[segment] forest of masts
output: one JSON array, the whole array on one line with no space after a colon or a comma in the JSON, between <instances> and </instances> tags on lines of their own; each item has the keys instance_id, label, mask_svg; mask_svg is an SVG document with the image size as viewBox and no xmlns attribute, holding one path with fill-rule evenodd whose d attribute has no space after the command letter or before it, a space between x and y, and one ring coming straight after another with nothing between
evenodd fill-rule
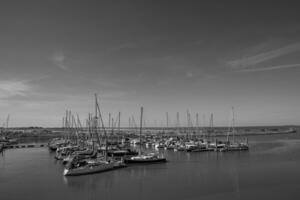
<instances>
[{"instance_id":1,"label":"forest of masts","mask_svg":"<svg viewBox=\"0 0 300 200\"><path fill-rule=\"evenodd\" d=\"M128 118L128 126L121 127L121 112L117 113L115 119L110 112L108 115L108 124L109 125L105 126L102 116L100 110L96 110L99 116L99 117L89 113L84 125L81 121L78 113L74 114L69 110L67 110L65 115L62 120L63 128L66 136L69 137L75 136L78 138L92 138L97 139L99 134L100 139L104 137L106 133L108 137L119 137L125 134L131 134L138 135L139 127L136 122L137 121L133 115ZM206 126L206 118L203 114L202 121L202 126L200 126L199 119L199 115L197 112L194 118L192 117L190 112L187 109L186 116L186 126L181 126L179 112L176 113L176 118L175 122L171 125L168 111L165 114L165 124L162 120L160 126L157 125L157 120L154 120L154 126L146 126L146 120L143 120L143 125L144 133L147 134L173 135L199 136L206 137L214 137L216 132L214 128L214 117L211 113L209 119L209 124L210 125ZM233 121L228 129L233 129L234 121Z\"/></svg>"}]
</instances>

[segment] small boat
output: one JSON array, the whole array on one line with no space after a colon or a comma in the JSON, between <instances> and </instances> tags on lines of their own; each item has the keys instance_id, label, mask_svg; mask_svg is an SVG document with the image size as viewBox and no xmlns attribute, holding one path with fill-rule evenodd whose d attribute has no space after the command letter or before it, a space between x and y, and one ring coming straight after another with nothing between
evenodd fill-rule
<instances>
[{"instance_id":1,"label":"small boat","mask_svg":"<svg viewBox=\"0 0 300 200\"><path fill-rule=\"evenodd\" d=\"M225 147L227 142L222 141L218 141L217 138L215 142L212 142L210 144L209 142L208 147L215 150L216 151L217 151L224 148Z\"/></svg>"},{"instance_id":2,"label":"small boat","mask_svg":"<svg viewBox=\"0 0 300 200\"><path fill-rule=\"evenodd\" d=\"M63 139L57 138L55 138L48 143L48 148L52 151L56 151L58 148L66 146L68 143L69 142Z\"/></svg>"},{"instance_id":3,"label":"small boat","mask_svg":"<svg viewBox=\"0 0 300 200\"><path fill-rule=\"evenodd\" d=\"M150 142L146 142L145 144L146 148L150 148L152 145L152 143Z\"/></svg>"},{"instance_id":4,"label":"small boat","mask_svg":"<svg viewBox=\"0 0 300 200\"><path fill-rule=\"evenodd\" d=\"M18 140L16 139L14 139L10 138L10 139L6 137L2 137L1 136L0 141L2 144L11 145L18 144Z\"/></svg>"},{"instance_id":5,"label":"small boat","mask_svg":"<svg viewBox=\"0 0 300 200\"><path fill-rule=\"evenodd\" d=\"M167 150L174 150L174 149L176 146L172 144L170 145L169 145L166 147L164 148Z\"/></svg>"},{"instance_id":6,"label":"small boat","mask_svg":"<svg viewBox=\"0 0 300 200\"><path fill-rule=\"evenodd\" d=\"M138 155L138 152L134 151L133 151L130 149L121 149L119 150L115 150L109 151L107 152L108 156L126 156L130 155L133 156Z\"/></svg>"},{"instance_id":7,"label":"small boat","mask_svg":"<svg viewBox=\"0 0 300 200\"><path fill-rule=\"evenodd\" d=\"M156 143L155 146L156 149L162 149L166 147L164 143L160 142L158 143Z\"/></svg>"},{"instance_id":8,"label":"small boat","mask_svg":"<svg viewBox=\"0 0 300 200\"><path fill-rule=\"evenodd\" d=\"M80 150L79 146L67 146L65 147L57 148L56 152L55 159L60 160L62 160L76 151L80 151Z\"/></svg>"},{"instance_id":9,"label":"small boat","mask_svg":"<svg viewBox=\"0 0 300 200\"><path fill-rule=\"evenodd\" d=\"M191 152L202 152L213 151L216 149L205 147L199 147L190 151Z\"/></svg>"},{"instance_id":10,"label":"small boat","mask_svg":"<svg viewBox=\"0 0 300 200\"><path fill-rule=\"evenodd\" d=\"M159 163L166 162L166 158L165 158L161 156L161 157L154 153L144 154L141 153L141 146L140 144L139 153L137 156L134 156L127 158L124 159L125 163ZM140 137L139 141L141 141L142 127L143 109L143 107L141 107L140 127Z\"/></svg>"},{"instance_id":11,"label":"small boat","mask_svg":"<svg viewBox=\"0 0 300 200\"><path fill-rule=\"evenodd\" d=\"M209 142L202 139L196 141L195 140L194 145L193 145L189 148L187 148L187 151L190 152L202 152L213 151L216 149L214 148L219 148L217 141L216 142L216 143L212 145L208 145L213 143L207 143Z\"/></svg>"},{"instance_id":12,"label":"small boat","mask_svg":"<svg viewBox=\"0 0 300 200\"><path fill-rule=\"evenodd\" d=\"M174 150L176 149L176 151L185 151L186 149L185 145L183 144L179 144L181 145L177 145L177 146Z\"/></svg>"},{"instance_id":13,"label":"small boat","mask_svg":"<svg viewBox=\"0 0 300 200\"><path fill-rule=\"evenodd\" d=\"M127 166L123 159L119 160L113 160L114 164L114 168L117 169L118 168L122 168L127 167Z\"/></svg>"},{"instance_id":14,"label":"small boat","mask_svg":"<svg viewBox=\"0 0 300 200\"><path fill-rule=\"evenodd\" d=\"M235 151L245 151L249 150L249 148L247 144L241 143L236 143L234 144L230 144L221 149L220 148L220 152Z\"/></svg>"},{"instance_id":15,"label":"small boat","mask_svg":"<svg viewBox=\"0 0 300 200\"><path fill-rule=\"evenodd\" d=\"M134 156L129 158L125 158L124 162L129 164L132 163L160 163L168 161L165 159L167 158L161 157L153 153L150 153L150 154Z\"/></svg>"},{"instance_id":16,"label":"small boat","mask_svg":"<svg viewBox=\"0 0 300 200\"><path fill-rule=\"evenodd\" d=\"M248 151L249 149L248 143L248 139L247 138L246 142L240 142L236 141L235 137L236 131L235 126L234 109L232 106L232 126L233 127L229 128L227 136L227 141L224 147L218 150L221 152L238 151ZM232 141L229 140L230 131L232 134Z\"/></svg>"},{"instance_id":17,"label":"small boat","mask_svg":"<svg viewBox=\"0 0 300 200\"><path fill-rule=\"evenodd\" d=\"M134 146L139 145L142 143L141 141L137 139L134 139L130 141L130 144Z\"/></svg>"},{"instance_id":18,"label":"small boat","mask_svg":"<svg viewBox=\"0 0 300 200\"><path fill-rule=\"evenodd\" d=\"M194 142L187 142L185 145L186 151L188 152L192 152L190 151L194 150L198 148L198 144L197 146Z\"/></svg>"}]
</instances>

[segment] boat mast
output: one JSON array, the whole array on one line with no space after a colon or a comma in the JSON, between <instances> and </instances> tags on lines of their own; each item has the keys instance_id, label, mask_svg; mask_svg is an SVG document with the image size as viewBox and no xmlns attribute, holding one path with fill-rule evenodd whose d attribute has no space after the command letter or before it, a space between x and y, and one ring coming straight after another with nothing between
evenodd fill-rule
<instances>
[{"instance_id":1,"label":"boat mast","mask_svg":"<svg viewBox=\"0 0 300 200\"><path fill-rule=\"evenodd\" d=\"M66 115L65 117L64 128L64 137L66 141L68 138L67 130L69 129L67 129L68 123L68 110L66 110L66 114L65 112Z\"/></svg>"},{"instance_id":2,"label":"boat mast","mask_svg":"<svg viewBox=\"0 0 300 200\"><path fill-rule=\"evenodd\" d=\"M114 132L114 123L117 123L115 122L114 122L114 118L112 116L111 121L112 121L111 128L111 134L110 134L113 138Z\"/></svg>"},{"instance_id":3,"label":"boat mast","mask_svg":"<svg viewBox=\"0 0 300 200\"><path fill-rule=\"evenodd\" d=\"M177 132L178 136L180 134L179 127L180 127L179 118L179 112L177 112L176 115L176 120Z\"/></svg>"},{"instance_id":4,"label":"boat mast","mask_svg":"<svg viewBox=\"0 0 300 200\"><path fill-rule=\"evenodd\" d=\"M233 138L233 144L235 141L235 118L234 111L234 107L232 107L232 124Z\"/></svg>"},{"instance_id":5,"label":"boat mast","mask_svg":"<svg viewBox=\"0 0 300 200\"><path fill-rule=\"evenodd\" d=\"M88 132L90 137L92 141L92 145L93 151L93 153L95 149L94 144L94 140L91 127L92 117L90 113L88 115L87 126Z\"/></svg>"},{"instance_id":6,"label":"boat mast","mask_svg":"<svg viewBox=\"0 0 300 200\"><path fill-rule=\"evenodd\" d=\"M137 134L138 130L137 131L138 128L135 121L133 114L131 117L131 123L132 129L133 129L135 134Z\"/></svg>"},{"instance_id":7,"label":"boat mast","mask_svg":"<svg viewBox=\"0 0 300 200\"><path fill-rule=\"evenodd\" d=\"M190 126L189 128L190 124L189 117L189 112L187 109L187 130L186 128L187 132L187 133L186 137L188 141L189 140L189 136Z\"/></svg>"},{"instance_id":8,"label":"boat mast","mask_svg":"<svg viewBox=\"0 0 300 200\"><path fill-rule=\"evenodd\" d=\"M166 112L166 123L167 129L169 126L169 121L168 112Z\"/></svg>"},{"instance_id":9,"label":"boat mast","mask_svg":"<svg viewBox=\"0 0 300 200\"><path fill-rule=\"evenodd\" d=\"M72 125L73 131L75 134L75 139L74 139L77 145L80 143L78 143L79 141L79 136L77 124L75 120L75 118L73 114L72 117Z\"/></svg>"},{"instance_id":10,"label":"boat mast","mask_svg":"<svg viewBox=\"0 0 300 200\"><path fill-rule=\"evenodd\" d=\"M131 118L129 116L128 124L128 128L130 131L131 125Z\"/></svg>"},{"instance_id":11,"label":"boat mast","mask_svg":"<svg viewBox=\"0 0 300 200\"><path fill-rule=\"evenodd\" d=\"M120 142L122 142L122 138L120 132L120 120L121 112L118 112L118 131L117 140L118 144Z\"/></svg>"},{"instance_id":12,"label":"boat mast","mask_svg":"<svg viewBox=\"0 0 300 200\"><path fill-rule=\"evenodd\" d=\"M120 134L120 120L121 112L119 112L118 115L118 134Z\"/></svg>"},{"instance_id":13,"label":"boat mast","mask_svg":"<svg viewBox=\"0 0 300 200\"><path fill-rule=\"evenodd\" d=\"M168 112L166 112L166 134L167 136L169 125L169 119Z\"/></svg>"},{"instance_id":14,"label":"boat mast","mask_svg":"<svg viewBox=\"0 0 300 200\"><path fill-rule=\"evenodd\" d=\"M209 136L212 141L212 137L216 135L214 135L214 130L213 117L213 113L211 113L210 120L210 136Z\"/></svg>"},{"instance_id":15,"label":"boat mast","mask_svg":"<svg viewBox=\"0 0 300 200\"><path fill-rule=\"evenodd\" d=\"M196 113L196 132L197 138L200 132L200 131L199 128L200 130L199 123L199 115L200 114Z\"/></svg>"},{"instance_id":16,"label":"boat mast","mask_svg":"<svg viewBox=\"0 0 300 200\"><path fill-rule=\"evenodd\" d=\"M69 125L69 110L66 110L66 136L67 140L70 140L70 136Z\"/></svg>"},{"instance_id":17,"label":"boat mast","mask_svg":"<svg viewBox=\"0 0 300 200\"><path fill-rule=\"evenodd\" d=\"M202 117L203 123L202 129L203 135L202 133L203 137L204 138L207 140L208 140L206 132L206 116L204 113Z\"/></svg>"},{"instance_id":18,"label":"boat mast","mask_svg":"<svg viewBox=\"0 0 300 200\"><path fill-rule=\"evenodd\" d=\"M68 110L66 110L65 122L64 133L65 140L68 140Z\"/></svg>"},{"instance_id":19,"label":"boat mast","mask_svg":"<svg viewBox=\"0 0 300 200\"><path fill-rule=\"evenodd\" d=\"M62 120L62 132L64 133L65 127L65 117L63 117ZM64 135L64 134L63 134L63 135Z\"/></svg>"},{"instance_id":20,"label":"boat mast","mask_svg":"<svg viewBox=\"0 0 300 200\"><path fill-rule=\"evenodd\" d=\"M63 116L62 119L62 131L64 128L65 118Z\"/></svg>"},{"instance_id":21,"label":"boat mast","mask_svg":"<svg viewBox=\"0 0 300 200\"><path fill-rule=\"evenodd\" d=\"M140 122L140 139L139 137L140 142L139 155L141 155L141 148L142 142L141 141L142 129L143 115L143 107L141 107L141 111Z\"/></svg>"},{"instance_id":22,"label":"boat mast","mask_svg":"<svg viewBox=\"0 0 300 200\"><path fill-rule=\"evenodd\" d=\"M69 140L72 141L72 135L71 120L71 110L69 110L68 113L68 128Z\"/></svg>"},{"instance_id":23,"label":"boat mast","mask_svg":"<svg viewBox=\"0 0 300 200\"><path fill-rule=\"evenodd\" d=\"M95 94L95 132L99 146L100 147L101 147L100 140L97 130L98 130L98 108L97 110L98 106L98 103L97 94Z\"/></svg>"},{"instance_id":24,"label":"boat mast","mask_svg":"<svg viewBox=\"0 0 300 200\"><path fill-rule=\"evenodd\" d=\"M102 116L98 102L97 98L97 94L95 94L97 104L95 105L97 105L96 109L98 110L99 114L100 121L102 126L103 132L104 130L105 144L105 159L107 162L107 158L108 144L107 133L104 125Z\"/></svg>"},{"instance_id":25,"label":"boat mast","mask_svg":"<svg viewBox=\"0 0 300 200\"><path fill-rule=\"evenodd\" d=\"M6 120L6 129L8 129L9 125L10 115L9 113Z\"/></svg>"},{"instance_id":26,"label":"boat mast","mask_svg":"<svg viewBox=\"0 0 300 200\"><path fill-rule=\"evenodd\" d=\"M111 126L111 113L109 113L109 118L108 131L109 133L111 130L112 125L113 127L113 121Z\"/></svg>"}]
</instances>

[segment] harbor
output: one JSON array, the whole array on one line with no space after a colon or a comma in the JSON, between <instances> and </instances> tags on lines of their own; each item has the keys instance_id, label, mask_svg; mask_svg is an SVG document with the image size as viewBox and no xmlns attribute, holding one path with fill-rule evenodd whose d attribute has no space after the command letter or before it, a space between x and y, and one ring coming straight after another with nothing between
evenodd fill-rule
<instances>
[{"instance_id":1,"label":"harbor","mask_svg":"<svg viewBox=\"0 0 300 200\"><path fill-rule=\"evenodd\" d=\"M246 1L144 0L84 0L1 0L0 8L0 200L232 200L300 200L300 92L300 1Z\"/></svg>"},{"instance_id":2,"label":"harbor","mask_svg":"<svg viewBox=\"0 0 300 200\"><path fill-rule=\"evenodd\" d=\"M71 199L99 199L99 195L106 200L127 199L145 199L143 200L170 198L175 199L195 199L200 196L204 199L217 199L221 198L230 199L250 199L257 198L262 195L267 198L281 199L294 193L294 199L299 198L297 191L299 176L298 170L300 166L299 153L299 135L294 133L289 135L253 136L249 137L250 150L246 152L233 152L229 153L204 152L200 153L186 152L176 152L162 149L158 150L168 158L168 162L160 164L142 165L136 165L103 173L74 177L67 177L63 176L64 167L61 162L55 160L55 152L49 152L49 148L8 149L0 158L0 165L1 173L0 192L6 191L1 197L8 200L17 199ZM13 187L18 193L8 189ZM273 190L280 186L280 190ZM31 181L30 185L26 184Z\"/></svg>"},{"instance_id":3,"label":"harbor","mask_svg":"<svg viewBox=\"0 0 300 200\"><path fill-rule=\"evenodd\" d=\"M143 126L144 122L143 117L144 108L140 107L139 130L138 137L133 139L121 134L120 124L121 120L121 114L119 111L117 120L118 124L118 135L114 135L114 129L115 127L114 120L109 112L109 129L106 129L98 100L98 95L95 93L95 114L89 113L86 122L86 133L82 127L82 123L78 115L75 117L70 110L66 110L65 116L62 119L62 127L65 131L63 137L51 139L48 143L49 151L55 151L55 159L60 160L65 167L63 174L65 176L75 176L86 175L124 168L131 164L160 164L168 161L165 155L153 150L151 152L151 147L168 150L192 152L204 152L213 151L217 152L244 151L249 151L248 140L242 142L236 139L235 132L235 125L234 108L232 108L232 123L228 130L226 141L222 141L216 137L214 133L213 120L213 116L211 113L210 123L210 127L205 134L202 128L202 138L194 132L191 136L192 120L189 112L187 112L187 116L189 127L187 129L188 131L184 137L171 137L164 135L143 135ZM5 148L23 148L34 147L34 145L10 145L16 143L16 139L8 139L3 136L2 141L1 152ZM131 145L135 146L138 145L138 151L131 150ZM9 115L6 121L6 132L8 128ZM148 151L142 151L145 144L148 148ZM197 113L196 118L196 124L199 125ZM167 113L167 128L169 123ZM3 130L1 134L8 135ZM179 115L177 112L177 120L179 121ZM40 144L40 148L45 145ZM232 140L229 139L232 134ZM200 130L198 126L196 130Z\"/></svg>"},{"instance_id":4,"label":"harbor","mask_svg":"<svg viewBox=\"0 0 300 200\"><path fill-rule=\"evenodd\" d=\"M62 118L62 127L49 129L45 128L18 129L7 126L2 130L0 164L0 192L6 191L1 197L7 200L20 199L89 199L93 200L101 197L107 200L128 199L172 199L176 200L189 199L218 199L251 199L263 196L274 199L281 199L293 192L294 200L300 196L296 191L299 175L298 170L300 166L299 153L300 142L299 127L295 126L261 127L240 127L236 125L234 108L231 109L231 124L227 127L220 127L214 126L212 114L209 126L199 126L198 117L193 118L188 113L187 122L188 126L172 126L166 117L166 127L144 127L144 106L139 109L138 125L121 127L121 112L115 120L109 115L108 124L104 123L103 118L107 117L101 112L102 108L98 101L98 94L94 96L94 113L90 112L86 120L81 119L70 110L66 110ZM8 188L20 191L16 193ZM29 180L31 185L25 185ZM282 190L275 190L278 186Z\"/></svg>"}]
</instances>

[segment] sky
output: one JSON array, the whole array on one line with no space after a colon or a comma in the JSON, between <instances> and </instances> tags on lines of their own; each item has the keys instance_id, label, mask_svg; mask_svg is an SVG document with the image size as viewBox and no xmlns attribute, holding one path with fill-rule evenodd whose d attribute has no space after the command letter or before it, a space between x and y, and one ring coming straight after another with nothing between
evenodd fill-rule
<instances>
[{"instance_id":1,"label":"sky","mask_svg":"<svg viewBox=\"0 0 300 200\"><path fill-rule=\"evenodd\" d=\"M144 116L147 126L160 126L166 124L166 112L168 112L170 126L176 124L176 112L180 112L180 125L187 125L187 110L190 114L195 125L195 114L199 113L199 126L208 125L210 113L214 114L214 126L227 126L231 120L231 107L234 107L237 126L280 125L291 124L300 125L299 87L300 83L300 4L295 1L195 1L187 0L183 1L117 0L106 1L72 0L30 1L2 0L0 7L0 127L10 113L9 126L31 126L60 127L66 109L78 114L82 120L86 119L89 112L94 112L94 93L98 94L103 116L107 123L109 111L116 120L117 113L121 111L121 126L127 126L129 117L133 116L138 123L140 107L144 106Z\"/></svg>"}]
</instances>

